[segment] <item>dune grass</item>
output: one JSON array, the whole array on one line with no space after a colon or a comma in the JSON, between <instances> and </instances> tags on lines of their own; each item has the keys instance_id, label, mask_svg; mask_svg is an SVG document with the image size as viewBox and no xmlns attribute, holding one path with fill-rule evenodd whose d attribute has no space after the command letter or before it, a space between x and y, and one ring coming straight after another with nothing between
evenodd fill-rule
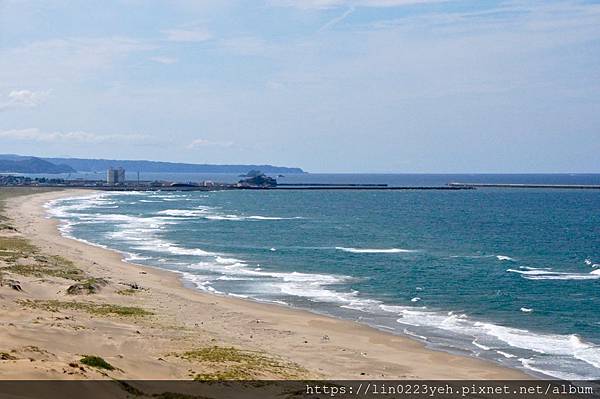
<instances>
[{"instance_id":1,"label":"dune grass","mask_svg":"<svg viewBox=\"0 0 600 399\"><path fill-rule=\"evenodd\" d=\"M26 238L12 235L0 236L0 260L6 265L2 269L2 271L25 276L29 276L41 278L46 277L56 277L74 281L83 281L90 278L81 270L76 267L73 262L60 256L42 254L39 249ZM18 196L50 191L49 189L27 188L10 188L2 187L0 190L0 231L7 230L7 226L16 231L10 224L10 221L6 214L5 205L6 199Z\"/></svg>"},{"instance_id":2,"label":"dune grass","mask_svg":"<svg viewBox=\"0 0 600 399\"><path fill-rule=\"evenodd\" d=\"M86 275L83 271L69 263L55 262L51 264L38 263L26 264L19 263L11 265L5 268L6 271L25 276L31 276L41 278L47 276L61 278L74 281L84 281L93 280Z\"/></svg>"},{"instance_id":3,"label":"dune grass","mask_svg":"<svg viewBox=\"0 0 600 399\"><path fill-rule=\"evenodd\" d=\"M23 306L35 309L45 310L51 312L59 312L65 310L72 310L86 312L93 315L102 316L140 317L153 315L153 313L142 308L133 306L125 306L113 304L109 304L89 302L49 300L22 300L18 302Z\"/></svg>"},{"instance_id":4,"label":"dune grass","mask_svg":"<svg viewBox=\"0 0 600 399\"><path fill-rule=\"evenodd\" d=\"M20 237L0 237L0 260L4 260L8 262L13 262L20 258L27 258L33 255L37 248L31 244L28 240Z\"/></svg>"},{"instance_id":5,"label":"dune grass","mask_svg":"<svg viewBox=\"0 0 600 399\"><path fill-rule=\"evenodd\" d=\"M192 376L195 380L208 381L231 380L253 380L258 378L262 375L285 377L291 378L301 375L305 370L294 364L280 361L267 356L263 353L251 351L242 350L232 347L213 346L196 349L172 355L177 357L209 367L211 371L207 372L196 373Z\"/></svg>"},{"instance_id":6,"label":"dune grass","mask_svg":"<svg viewBox=\"0 0 600 399\"><path fill-rule=\"evenodd\" d=\"M115 367L113 366L102 358L98 356L92 355L85 355L79 362L88 366L100 369L108 370L110 371L115 370Z\"/></svg>"}]
</instances>

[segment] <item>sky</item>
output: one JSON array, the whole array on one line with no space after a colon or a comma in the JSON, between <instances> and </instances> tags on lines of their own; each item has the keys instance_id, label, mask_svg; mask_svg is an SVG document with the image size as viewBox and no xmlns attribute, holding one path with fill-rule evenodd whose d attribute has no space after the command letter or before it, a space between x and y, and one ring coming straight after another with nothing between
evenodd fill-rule
<instances>
[{"instance_id":1,"label":"sky","mask_svg":"<svg viewBox=\"0 0 600 399\"><path fill-rule=\"evenodd\" d=\"M450 173L542 173L547 172L600 173L600 1L566 0L167 0L52 0L0 0L0 152L26 155L158 160L198 163L263 163L301 167L311 172Z\"/></svg>"}]
</instances>

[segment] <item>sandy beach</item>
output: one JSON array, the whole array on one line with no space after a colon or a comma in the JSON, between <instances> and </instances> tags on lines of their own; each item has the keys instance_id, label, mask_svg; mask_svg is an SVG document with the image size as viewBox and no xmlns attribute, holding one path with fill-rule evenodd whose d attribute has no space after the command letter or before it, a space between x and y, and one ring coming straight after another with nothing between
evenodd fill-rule
<instances>
[{"instance_id":1,"label":"sandy beach","mask_svg":"<svg viewBox=\"0 0 600 399\"><path fill-rule=\"evenodd\" d=\"M0 258L4 282L0 290L0 379L217 379L221 378L270 379L522 379L532 378L523 373L485 361L431 350L411 339L382 332L355 322L339 320L289 308L199 292L185 287L177 274L123 262L121 254L60 236L56 220L47 219L43 204L59 197L91 194L83 190L66 190L9 198L4 211L14 229L0 230L0 237L7 239L27 239L32 246L18 256L5 252ZM100 368L82 363L83 357L94 355L103 358L112 368ZM48 265L32 269L32 264L57 264L54 270ZM83 283L78 295L68 288ZM85 283L94 286L93 293L87 294ZM53 271L61 266L69 268L68 273ZM15 280L22 290L15 289Z\"/></svg>"}]
</instances>

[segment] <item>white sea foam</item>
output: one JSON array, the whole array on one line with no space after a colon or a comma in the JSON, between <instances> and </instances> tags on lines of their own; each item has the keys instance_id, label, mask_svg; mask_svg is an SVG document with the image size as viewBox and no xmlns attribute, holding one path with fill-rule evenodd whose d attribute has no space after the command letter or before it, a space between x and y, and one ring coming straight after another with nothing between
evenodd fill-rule
<instances>
[{"instance_id":1,"label":"white sea foam","mask_svg":"<svg viewBox=\"0 0 600 399\"><path fill-rule=\"evenodd\" d=\"M411 302L417 302L421 300L421 298L419 297L415 297L411 299Z\"/></svg>"},{"instance_id":2,"label":"white sea foam","mask_svg":"<svg viewBox=\"0 0 600 399\"><path fill-rule=\"evenodd\" d=\"M266 299L254 298L255 300L259 302L270 303L276 304L284 306L290 306L290 304L284 301L272 299Z\"/></svg>"},{"instance_id":3,"label":"white sea foam","mask_svg":"<svg viewBox=\"0 0 600 399\"><path fill-rule=\"evenodd\" d=\"M472 344L479 348L484 350L487 351L491 350L491 348L482 344L480 344L476 339L472 341Z\"/></svg>"},{"instance_id":4,"label":"white sea foam","mask_svg":"<svg viewBox=\"0 0 600 399\"><path fill-rule=\"evenodd\" d=\"M250 296L240 294L228 293L229 296L245 299L248 299L249 297Z\"/></svg>"},{"instance_id":5,"label":"white sea foam","mask_svg":"<svg viewBox=\"0 0 600 399\"><path fill-rule=\"evenodd\" d=\"M553 269L551 268L538 268L525 266L521 266L518 268L525 270L538 270L549 271Z\"/></svg>"},{"instance_id":6,"label":"white sea foam","mask_svg":"<svg viewBox=\"0 0 600 399\"><path fill-rule=\"evenodd\" d=\"M507 268L507 272L518 273L524 278L531 280L593 280L600 279L600 270L595 270L589 273L580 273L558 272L547 269L524 270L508 269Z\"/></svg>"},{"instance_id":7,"label":"white sea foam","mask_svg":"<svg viewBox=\"0 0 600 399\"><path fill-rule=\"evenodd\" d=\"M475 326L490 335L514 347L528 350L543 354L552 354L557 355L574 356L584 345L579 338L573 335L537 334L527 330L497 325L490 323L476 322ZM590 349L594 346L590 344L585 344L585 349ZM600 347L595 347L595 351L600 351Z\"/></svg>"},{"instance_id":8,"label":"white sea foam","mask_svg":"<svg viewBox=\"0 0 600 399\"><path fill-rule=\"evenodd\" d=\"M220 264L236 264L242 262L241 260L234 258L227 258L219 256L218 255L215 259L216 262Z\"/></svg>"},{"instance_id":9,"label":"white sea foam","mask_svg":"<svg viewBox=\"0 0 600 399\"><path fill-rule=\"evenodd\" d=\"M373 326L380 329L383 329L391 331L395 331L396 329L392 327L384 325L376 324Z\"/></svg>"},{"instance_id":10,"label":"white sea foam","mask_svg":"<svg viewBox=\"0 0 600 399\"><path fill-rule=\"evenodd\" d=\"M336 303L342 306L352 307L354 309L361 310L370 305L381 303L378 301L358 297L358 291L346 292L335 291L331 286L343 283L351 280L350 276L311 273L266 271L259 268L251 268L244 261L234 258L227 258L218 255L211 261L200 262L188 266L189 268L218 274L220 280L253 280L267 291L274 293L306 298L313 301ZM203 287L210 285L210 281L203 281Z\"/></svg>"},{"instance_id":11,"label":"white sea foam","mask_svg":"<svg viewBox=\"0 0 600 399\"><path fill-rule=\"evenodd\" d=\"M107 193L94 193L96 194L77 197L62 198L50 201L43 206L47 209L47 213L52 217L61 218L66 218L72 216L77 213L77 212L94 208L104 208L109 206L113 206L117 203L109 199ZM76 200L78 202L71 203Z\"/></svg>"},{"instance_id":12,"label":"white sea foam","mask_svg":"<svg viewBox=\"0 0 600 399\"><path fill-rule=\"evenodd\" d=\"M529 313L533 312L533 309L524 307L522 307L521 306L520 311L525 313Z\"/></svg>"},{"instance_id":13,"label":"white sea foam","mask_svg":"<svg viewBox=\"0 0 600 399\"><path fill-rule=\"evenodd\" d=\"M403 328L403 333L407 335L411 336L420 340L427 341L428 341L428 338L424 336L414 333L409 330L405 328L404 330Z\"/></svg>"},{"instance_id":14,"label":"white sea foam","mask_svg":"<svg viewBox=\"0 0 600 399\"><path fill-rule=\"evenodd\" d=\"M503 255L496 255L496 258L500 261L514 261L516 260L511 257Z\"/></svg>"},{"instance_id":15,"label":"white sea foam","mask_svg":"<svg viewBox=\"0 0 600 399\"><path fill-rule=\"evenodd\" d=\"M170 253L177 255L200 256L210 256L215 254L198 248L185 248L174 245L166 242L163 248Z\"/></svg>"},{"instance_id":16,"label":"white sea foam","mask_svg":"<svg viewBox=\"0 0 600 399\"><path fill-rule=\"evenodd\" d=\"M122 214L114 214L92 213L88 211L106 202L106 197L112 196L112 193L100 193L96 195L69 199L69 201L76 200L81 201L75 204L61 205L51 204L49 208L53 216L63 218L75 217L88 223L107 222L114 223L119 229L113 232L107 233L109 238L124 241L132 245L132 249L177 255L194 256L215 256L216 254L197 248L185 248L158 237L157 233L167 226L179 223L178 218L166 212L160 216L154 216L146 217ZM66 219L62 232L68 232L75 222ZM86 214L80 214L75 211L88 210Z\"/></svg>"},{"instance_id":17,"label":"white sea foam","mask_svg":"<svg viewBox=\"0 0 600 399\"><path fill-rule=\"evenodd\" d=\"M284 217L255 215L247 215L229 214L218 211L219 207L205 206L201 205L191 209L169 209L158 211L157 214L185 218L203 218L207 220L218 221L274 221L300 219L303 218L298 216L294 217ZM164 197L165 201L170 197Z\"/></svg>"},{"instance_id":18,"label":"white sea foam","mask_svg":"<svg viewBox=\"0 0 600 399\"><path fill-rule=\"evenodd\" d=\"M182 273L185 280L190 282L194 284L198 289L209 292L217 294L223 294L222 292L215 289L211 286L211 280L204 276L199 275L185 272Z\"/></svg>"},{"instance_id":19,"label":"white sea foam","mask_svg":"<svg viewBox=\"0 0 600 399\"><path fill-rule=\"evenodd\" d=\"M127 257L124 260L127 262L133 262L143 260L148 260L152 259L151 257L143 256L139 254L133 253L127 253Z\"/></svg>"},{"instance_id":20,"label":"white sea foam","mask_svg":"<svg viewBox=\"0 0 600 399\"><path fill-rule=\"evenodd\" d=\"M301 219L301 217L293 217L289 218L281 217L259 216L253 216L247 216L244 218L251 220L284 220Z\"/></svg>"},{"instance_id":21,"label":"white sea foam","mask_svg":"<svg viewBox=\"0 0 600 399\"><path fill-rule=\"evenodd\" d=\"M506 358L514 358L517 356L506 352L505 352L498 350L496 352Z\"/></svg>"},{"instance_id":22,"label":"white sea foam","mask_svg":"<svg viewBox=\"0 0 600 399\"><path fill-rule=\"evenodd\" d=\"M186 194L181 194L169 193L167 194L156 194L150 195L147 197L152 198L170 199L181 198L186 198L189 196Z\"/></svg>"},{"instance_id":23,"label":"white sea foam","mask_svg":"<svg viewBox=\"0 0 600 399\"><path fill-rule=\"evenodd\" d=\"M554 376L564 371L563 363L568 359L583 362L600 370L600 346L584 341L576 335L545 334L473 320L463 314L456 314L452 312L445 314L421 308L405 306L379 305L380 309L399 315L397 322L404 325L448 331L465 340L469 338L473 345L481 349L500 351L502 356L509 358L516 355L510 352L514 350L526 350L531 354L531 358L539 362L544 358L547 363L540 372ZM588 374L578 376L580 379ZM596 378L600 371L596 370Z\"/></svg>"},{"instance_id":24,"label":"white sea foam","mask_svg":"<svg viewBox=\"0 0 600 399\"><path fill-rule=\"evenodd\" d=\"M193 210L177 209L168 209L157 212L157 214L162 215L172 216L179 217L204 217L208 211L208 209L197 209Z\"/></svg>"},{"instance_id":25,"label":"white sea foam","mask_svg":"<svg viewBox=\"0 0 600 399\"><path fill-rule=\"evenodd\" d=\"M532 359L518 358L519 362L521 363L524 368L541 374L549 375L555 378L567 381L573 381L582 380L582 376L578 374L567 372L560 370L556 370L551 363L546 362L540 359Z\"/></svg>"},{"instance_id":26,"label":"white sea foam","mask_svg":"<svg viewBox=\"0 0 600 399\"><path fill-rule=\"evenodd\" d=\"M249 279L247 278L239 278L227 276L221 276L217 278L216 279L216 280L223 281L245 281Z\"/></svg>"},{"instance_id":27,"label":"white sea foam","mask_svg":"<svg viewBox=\"0 0 600 399\"><path fill-rule=\"evenodd\" d=\"M362 248L340 247L335 247L335 249L340 250L346 252L360 254L365 254L388 253L408 253L419 252L415 250L396 248L379 249L371 248Z\"/></svg>"}]
</instances>

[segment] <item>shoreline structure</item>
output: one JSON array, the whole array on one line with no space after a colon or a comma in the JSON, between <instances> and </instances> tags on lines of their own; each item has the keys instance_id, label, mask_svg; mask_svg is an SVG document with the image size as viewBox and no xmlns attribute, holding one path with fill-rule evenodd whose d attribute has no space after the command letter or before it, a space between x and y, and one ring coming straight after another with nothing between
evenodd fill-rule
<instances>
[{"instance_id":1,"label":"shoreline structure","mask_svg":"<svg viewBox=\"0 0 600 399\"><path fill-rule=\"evenodd\" d=\"M91 190L73 190L69 189L9 199L5 211L19 232L45 253L66 258L86 273L108 283L97 294L80 296L67 295L65 282L18 276L24 292L0 288L4 308L0 315L0 352L11 351L13 360L0 362L0 379L99 379L110 378L147 379L189 379L201 376L250 379L479 379L502 380L535 378L519 370L508 368L490 361L433 350L408 337L387 333L359 323L316 314L308 311L197 291L186 286L178 273L124 261L123 253L62 236L58 229L59 221L47 218L44 204L55 199L89 194ZM115 306L134 306L151 312L151 316L130 318L92 315L73 307L54 309L29 307L42 301L88 303ZM230 360L216 365L214 357L191 356L215 347L241 351L270 359L269 364L279 364L272 368L240 360L245 366L232 365ZM98 355L116 367L114 371L100 371L88 367L74 368L69 366L86 354ZM19 358L29 348L35 348L44 356L39 362ZM134 293L124 295L122 290L128 286L137 286ZM242 373L233 375L231 370Z\"/></svg>"}]
</instances>

